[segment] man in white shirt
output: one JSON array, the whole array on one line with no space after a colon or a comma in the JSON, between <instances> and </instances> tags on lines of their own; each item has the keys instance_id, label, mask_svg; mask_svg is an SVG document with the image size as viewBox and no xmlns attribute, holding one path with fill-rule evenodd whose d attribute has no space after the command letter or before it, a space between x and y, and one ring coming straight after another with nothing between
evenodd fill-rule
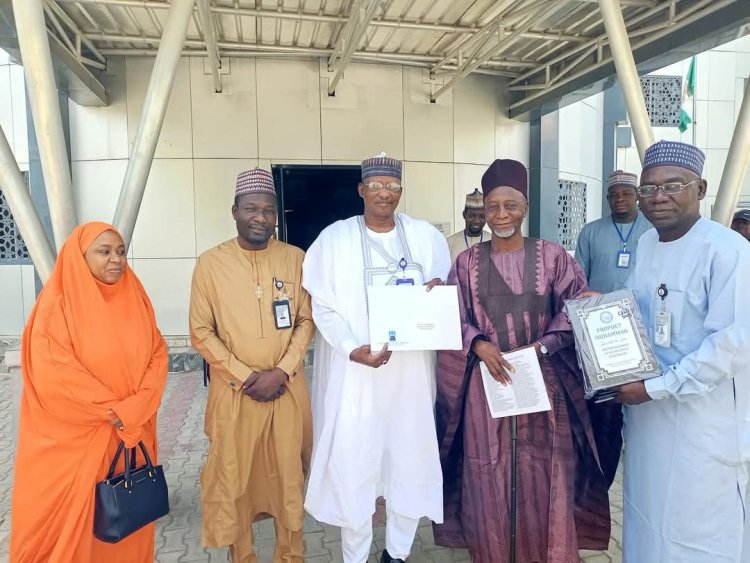
<instances>
[{"instance_id":1,"label":"man in white shirt","mask_svg":"<svg viewBox=\"0 0 750 563\"><path fill-rule=\"evenodd\" d=\"M435 352L391 352L386 348L374 352L369 345L367 286L410 283L432 286L444 283L451 265L446 239L429 223L395 212L402 193L402 162L382 155L364 161L358 191L364 202L364 215L337 222L325 229L308 250L303 267L303 285L312 296L314 320L317 326L312 390L314 444L305 508L317 520L341 527L344 563L366 563L372 542L372 517L378 496L386 498L386 547L380 562L402 562L408 557L420 517L425 516L442 523L442 479L434 419L435 381Z\"/></svg>"}]
</instances>

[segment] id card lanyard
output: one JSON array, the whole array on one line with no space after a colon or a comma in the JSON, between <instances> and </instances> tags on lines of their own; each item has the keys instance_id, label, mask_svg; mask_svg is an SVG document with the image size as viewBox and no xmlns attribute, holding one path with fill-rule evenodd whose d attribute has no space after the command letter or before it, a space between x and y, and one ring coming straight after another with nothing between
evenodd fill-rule
<instances>
[{"instance_id":1,"label":"id card lanyard","mask_svg":"<svg viewBox=\"0 0 750 563\"><path fill-rule=\"evenodd\" d=\"M654 315L654 344L660 347L669 348L671 345L671 313L666 308L665 300L669 292L665 284L663 283L657 287L657 294L660 299L660 304Z\"/></svg>"},{"instance_id":2,"label":"id card lanyard","mask_svg":"<svg viewBox=\"0 0 750 563\"><path fill-rule=\"evenodd\" d=\"M291 328L292 326L289 296L286 292L283 281L274 277L273 282L277 295L272 304L276 329L278 330Z\"/></svg>"},{"instance_id":3,"label":"id card lanyard","mask_svg":"<svg viewBox=\"0 0 750 563\"><path fill-rule=\"evenodd\" d=\"M631 259L631 252L627 250L627 246L628 242L639 219L638 215L632 224L625 238L619 226L615 221L613 216L612 221L622 244L622 250L617 253L617 268L621 268L624 269L629 268Z\"/></svg>"}]
</instances>

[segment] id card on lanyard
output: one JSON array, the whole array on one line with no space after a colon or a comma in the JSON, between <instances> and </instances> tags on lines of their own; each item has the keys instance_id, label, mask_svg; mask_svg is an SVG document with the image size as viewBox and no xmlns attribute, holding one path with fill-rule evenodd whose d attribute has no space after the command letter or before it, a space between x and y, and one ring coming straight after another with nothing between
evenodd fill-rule
<instances>
[{"instance_id":1,"label":"id card on lanyard","mask_svg":"<svg viewBox=\"0 0 750 563\"><path fill-rule=\"evenodd\" d=\"M274 277L273 283L277 293L276 299L273 300L272 305L276 330L279 330L291 328L292 324L289 298L284 288L284 282Z\"/></svg>"},{"instance_id":2,"label":"id card on lanyard","mask_svg":"<svg viewBox=\"0 0 750 563\"><path fill-rule=\"evenodd\" d=\"M626 269L630 267L631 263L631 252L627 250L627 245L629 240L638 221L639 217L637 216L630 228L626 236L624 236L620 228L612 216L612 220L613 224L617 232L622 245L622 250L617 253L617 258L616 267L620 269Z\"/></svg>"},{"instance_id":3,"label":"id card on lanyard","mask_svg":"<svg viewBox=\"0 0 750 563\"><path fill-rule=\"evenodd\" d=\"M669 348L671 345L671 338L672 322L671 313L667 311L665 301L668 291L666 286L663 282L657 289L657 294L660 299L660 307L655 311L654 318L654 344L660 347Z\"/></svg>"},{"instance_id":4,"label":"id card on lanyard","mask_svg":"<svg viewBox=\"0 0 750 563\"><path fill-rule=\"evenodd\" d=\"M395 283L397 285L415 285L415 281L413 278L409 278L405 277L405 271L408 264L407 263L406 259L402 257L399 262L398 265L401 271L400 277L396 278Z\"/></svg>"}]
</instances>

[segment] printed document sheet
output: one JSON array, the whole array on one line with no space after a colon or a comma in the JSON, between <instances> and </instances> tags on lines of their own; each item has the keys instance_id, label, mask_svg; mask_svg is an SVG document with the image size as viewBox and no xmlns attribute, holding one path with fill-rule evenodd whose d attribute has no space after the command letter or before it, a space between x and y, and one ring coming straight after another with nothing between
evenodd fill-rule
<instances>
[{"instance_id":1,"label":"printed document sheet","mask_svg":"<svg viewBox=\"0 0 750 563\"><path fill-rule=\"evenodd\" d=\"M536 351L533 346L502 355L516 370L510 374L512 385L504 385L494 379L487 368L484 362L479 362L485 391L492 418L498 418L551 410L550 403Z\"/></svg>"}]
</instances>

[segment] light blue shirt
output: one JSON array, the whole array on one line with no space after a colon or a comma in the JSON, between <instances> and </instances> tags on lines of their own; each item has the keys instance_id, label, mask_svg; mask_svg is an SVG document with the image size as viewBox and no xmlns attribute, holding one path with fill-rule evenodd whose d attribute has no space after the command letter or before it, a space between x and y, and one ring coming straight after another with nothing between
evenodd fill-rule
<instances>
[{"instance_id":1,"label":"light blue shirt","mask_svg":"<svg viewBox=\"0 0 750 563\"><path fill-rule=\"evenodd\" d=\"M604 293L622 289L635 267L639 237L652 227L640 212L634 222L615 225L610 215L585 225L579 236L575 254L576 259L582 267L585 273L589 287L593 290ZM618 254L624 250L630 253L628 268L618 268Z\"/></svg>"}]
</instances>

